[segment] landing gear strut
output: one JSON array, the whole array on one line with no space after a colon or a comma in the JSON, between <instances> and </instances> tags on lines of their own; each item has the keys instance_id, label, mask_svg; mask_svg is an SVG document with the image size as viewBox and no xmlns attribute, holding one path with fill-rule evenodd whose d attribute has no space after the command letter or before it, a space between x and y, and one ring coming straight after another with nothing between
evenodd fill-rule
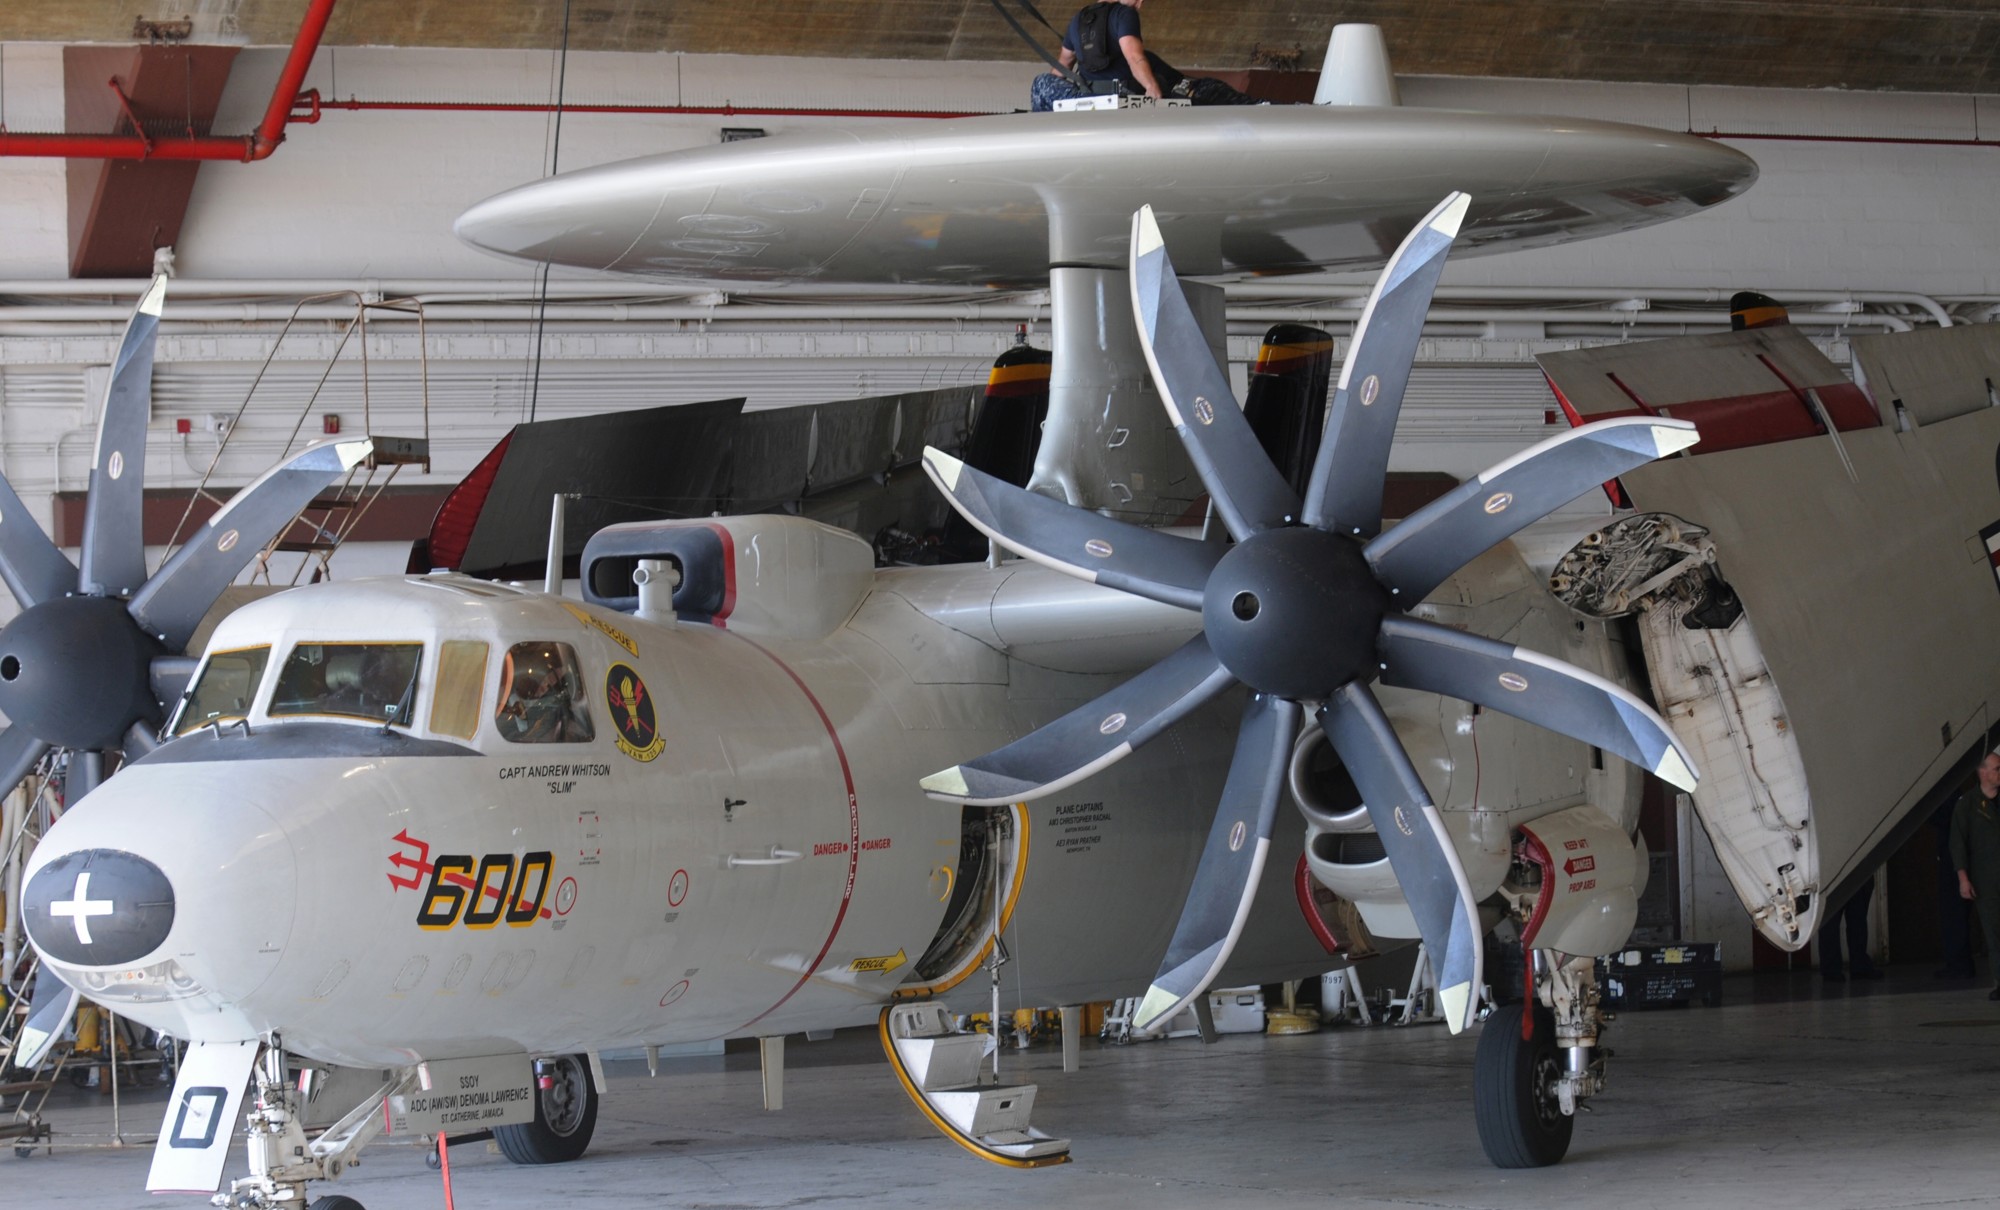
<instances>
[{"instance_id":1,"label":"landing gear strut","mask_svg":"<svg viewBox=\"0 0 2000 1210\"><path fill-rule=\"evenodd\" d=\"M1535 997L1531 1003L1502 1006L1488 1017L1476 1052L1474 1084L1475 1117L1482 1145L1492 1163L1501 1168L1547 1167L1563 1159L1571 1140L1575 1115L1584 1100L1602 1090L1609 1051L1598 1044L1606 1016L1601 1010L1593 959L1585 957L1531 951L1535 972Z\"/></svg>"},{"instance_id":2,"label":"landing gear strut","mask_svg":"<svg viewBox=\"0 0 2000 1210\"><path fill-rule=\"evenodd\" d=\"M308 1182L334 1180L347 1168L358 1164L359 1151L383 1129L382 1098L406 1091L416 1083L416 1069L409 1068L393 1074L385 1084L316 1137L308 1139L304 1125L304 1097L288 1075L288 1059L281 1042L273 1036L255 1066L255 1102L246 1119L247 1156L252 1175L231 1182L226 1192L215 1194L211 1204L231 1210L267 1210L305 1205ZM361 1210L359 1202L342 1195L328 1195L311 1202L309 1210Z\"/></svg>"}]
</instances>

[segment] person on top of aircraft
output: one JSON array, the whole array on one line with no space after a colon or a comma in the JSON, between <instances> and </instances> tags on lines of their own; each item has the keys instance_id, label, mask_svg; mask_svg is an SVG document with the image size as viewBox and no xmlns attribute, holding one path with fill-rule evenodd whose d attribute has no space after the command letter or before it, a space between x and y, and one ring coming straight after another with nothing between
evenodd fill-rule
<instances>
[{"instance_id":1,"label":"person on top of aircraft","mask_svg":"<svg viewBox=\"0 0 2000 1210\"><path fill-rule=\"evenodd\" d=\"M1259 102L1219 80L1186 76L1143 46L1140 13L1144 0L1101 0L1083 7L1072 19L1064 35L1059 67L1038 76L1031 86L1031 109L1038 112L1051 110L1055 101L1086 95L1130 95L1161 99L1169 95L1187 99L1197 105L1251 105ZM1081 90L1065 75L1072 70L1085 82Z\"/></svg>"}]
</instances>

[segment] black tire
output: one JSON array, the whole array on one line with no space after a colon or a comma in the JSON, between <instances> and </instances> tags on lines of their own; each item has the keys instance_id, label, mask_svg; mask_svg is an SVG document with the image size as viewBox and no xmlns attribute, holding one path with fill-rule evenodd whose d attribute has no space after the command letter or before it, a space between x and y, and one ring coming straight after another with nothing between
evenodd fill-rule
<instances>
[{"instance_id":1,"label":"black tire","mask_svg":"<svg viewBox=\"0 0 2000 1210\"><path fill-rule=\"evenodd\" d=\"M533 1123L493 1127L492 1135L504 1156L513 1163L537 1165L572 1161L584 1155L594 1131L598 1096L585 1055L570 1055L542 1061L540 1067L551 1079L551 1086L539 1091Z\"/></svg>"},{"instance_id":2,"label":"black tire","mask_svg":"<svg viewBox=\"0 0 2000 1210\"><path fill-rule=\"evenodd\" d=\"M1556 1047L1553 1016L1545 1007L1535 1007L1533 1040L1524 1042L1520 1034L1524 1005L1517 1003L1498 1007L1486 1021L1476 1050L1474 1080L1475 1118L1482 1146L1493 1165L1505 1169L1542 1167L1555 1164L1565 1156L1573 1134L1574 1118L1563 1113L1553 1088L1563 1071L1562 1057Z\"/></svg>"},{"instance_id":3,"label":"black tire","mask_svg":"<svg viewBox=\"0 0 2000 1210\"><path fill-rule=\"evenodd\" d=\"M321 1197L311 1202L306 1210L364 1210L362 1204L353 1198L343 1195L334 1194Z\"/></svg>"}]
</instances>

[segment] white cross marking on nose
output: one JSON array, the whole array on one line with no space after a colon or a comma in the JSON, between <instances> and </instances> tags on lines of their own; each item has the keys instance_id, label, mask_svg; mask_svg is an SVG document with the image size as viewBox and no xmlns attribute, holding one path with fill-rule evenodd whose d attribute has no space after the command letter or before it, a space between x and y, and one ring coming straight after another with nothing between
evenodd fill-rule
<instances>
[{"instance_id":1,"label":"white cross marking on nose","mask_svg":"<svg viewBox=\"0 0 2000 1210\"><path fill-rule=\"evenodd\" d=\"M78 874L71 900L51 902L49 909L51 916L65 916L72 917L79 943L86 945L93 944L87 919L93 916L111 915L114 910L114 901L107 899L88 899L88 887L91 874L86 871Z\"/></svg>"}]
</instances>

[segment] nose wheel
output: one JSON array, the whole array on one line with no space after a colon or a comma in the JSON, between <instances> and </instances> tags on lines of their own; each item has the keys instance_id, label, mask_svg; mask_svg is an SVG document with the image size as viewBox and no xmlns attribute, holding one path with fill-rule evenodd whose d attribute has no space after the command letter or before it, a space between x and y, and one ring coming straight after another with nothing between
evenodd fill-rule
<instances>
[{"instance_id":1,"label":"nose wheel","mask_svg":"<svg viewBox=\"0 0 2000 1210\"><path fill-rule=\"evenodd\" d=\"M1563 1112L1559 1089L1563 1074L1562 1056L1556 1045L1554 1016L1548 1009L1535 1006L1531 1038L1522 1038L1526 1005L1516 1003L1497 1008L1486 1021L1475 1055L1474 1096L1476 1125L1482 1146L1491 1162L1501 1168L1527 1168L1554 1165L1565 1156L1573 1134L1574 1117Z\"/></svg>"}]
</instances>

